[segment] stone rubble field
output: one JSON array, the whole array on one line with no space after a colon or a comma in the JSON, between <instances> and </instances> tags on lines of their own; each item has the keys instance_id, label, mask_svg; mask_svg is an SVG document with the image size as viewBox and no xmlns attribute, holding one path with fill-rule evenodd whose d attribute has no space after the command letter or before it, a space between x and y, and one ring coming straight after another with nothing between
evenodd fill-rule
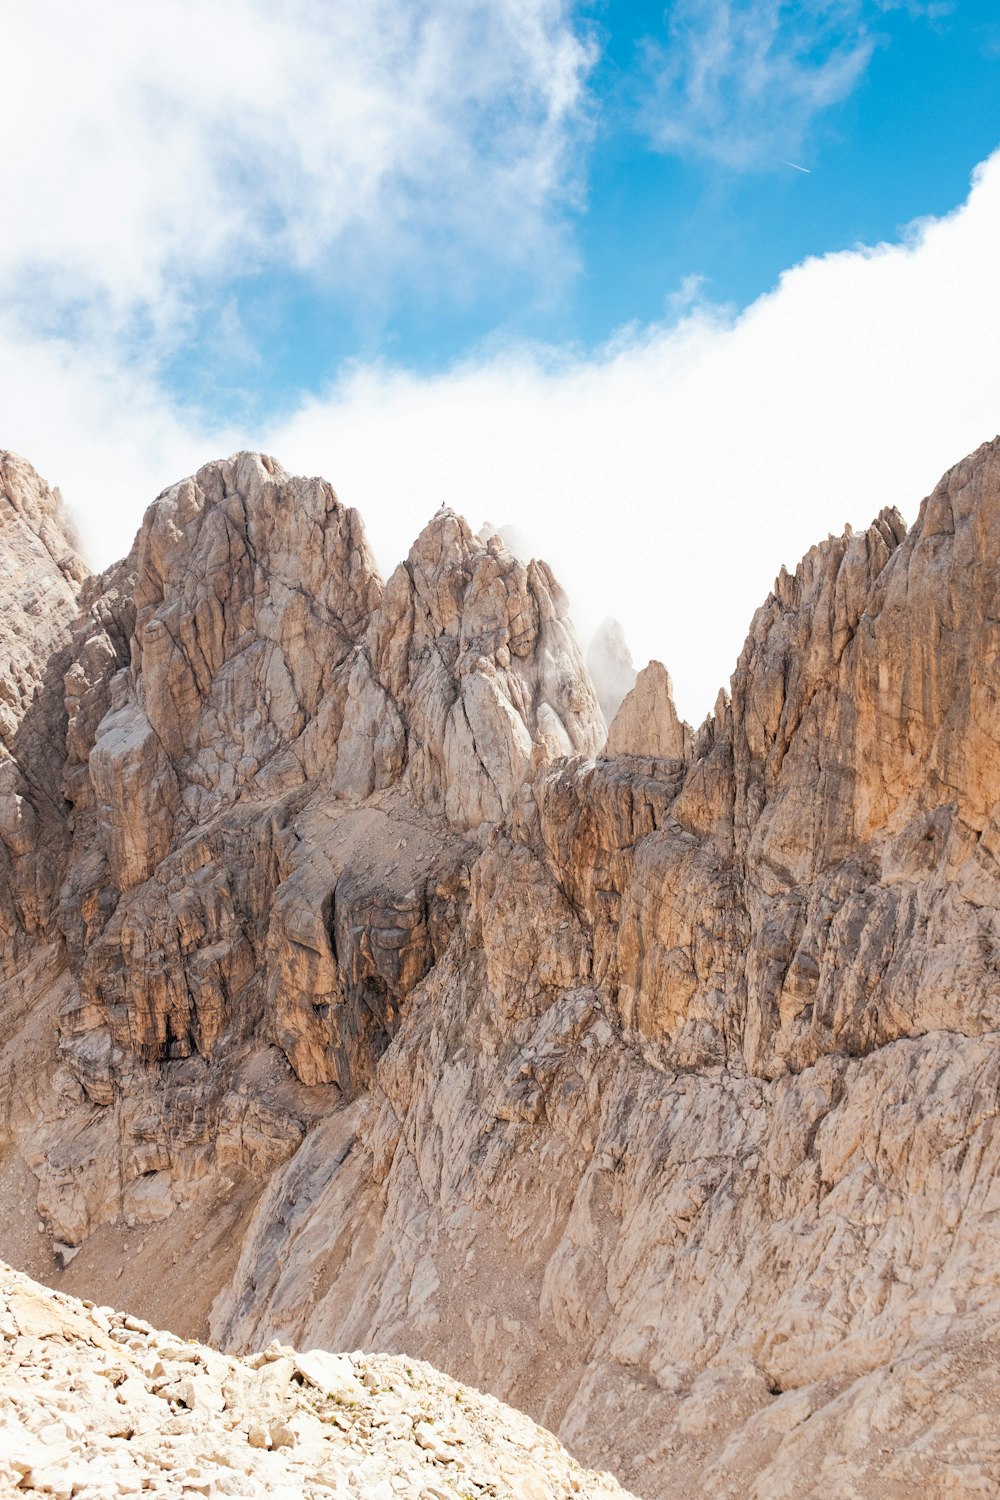
<instances>
[{"instance_id":1,"label":"stone rubble field","mask_svg":"<svg viewBox=\"0 0 1000 1500\"><path fill-rule=\"evenodd\" d=\"M583 1470L550 1434L501 1402L447 1379L425 1363L390 1356L297 1351L276 1344L245 1358L232 1358L156 1330L134 1317L56 1293L0 1265L0 1496L40 1495L59 1500L107 1500L111 1497L305 1497L358 1496L370 1500L479 1500L611 1500L628 1496L612 1477Z\"/></svg>"}]
</instances>

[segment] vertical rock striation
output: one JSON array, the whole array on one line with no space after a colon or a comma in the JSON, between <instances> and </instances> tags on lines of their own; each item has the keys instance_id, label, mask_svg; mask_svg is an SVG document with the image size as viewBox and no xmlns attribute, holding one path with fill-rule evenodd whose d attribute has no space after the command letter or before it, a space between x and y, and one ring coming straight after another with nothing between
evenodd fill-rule
<instances>
[{"instance_id":1,"label":"vertical rock striation","mask_svg":"<svg viewBox=\"0 0 1000 1500\"><path fill-rule=\"evenodd\" d=\"M13 454L0 450L0 815L0 978L6 978L31 956L31 939L44 940L50 927L58 857L64 831L59 792L60 743L65 734L61 701L55 687L86 570L74 548L58 491L51 491L27 462Z\"/></svg>"},{"instance_id":2,"label":"vertical rock striation","mask_svg":"<svg viewBox=\"0 0 1000 1500\"><path fill-rule=\"evenodd\" d=\"M946 474L908 534L896 511L813 549L756 613L730 688L695 735L677 719L661 665L640 672L607 731L553 576L442 510L384 585L357 519L322 481L289 478L273 460L246 454L206 467L153 502L129 559L88 581L54 533L55 502L19 460L3 470L12 508L0 544L51 607L0 616L15 647L4 699L2 1007L8 1159L31 1168L42 1222L74 1258L65 1284L96 1287L109 1238L126 1226L216 1269L212 1332L229 1348L270 1339L406 1351L515 1401L644 1495L901 1495L989 1491L1000 1482L992 1331L1000 1305L996 1267L1000 742L1000 439ZM198 1257L195 1235L225 1212L231 1232Z\"/></svg>"},{"instance_id":3,"label":"vertical rock striation","mask_svg":"<svg viewBox=\"0 0 1000 1500\"><path fill-rule=\"evenodd\" d=\"M608 756L635 755L656 759L684 760L689 757L692 741L691 728L679 720L674 706L671 679L661 662L652 661L637 674L635 683L622 700L610 725L605 751Z\"/></svg>"}]
</instances>

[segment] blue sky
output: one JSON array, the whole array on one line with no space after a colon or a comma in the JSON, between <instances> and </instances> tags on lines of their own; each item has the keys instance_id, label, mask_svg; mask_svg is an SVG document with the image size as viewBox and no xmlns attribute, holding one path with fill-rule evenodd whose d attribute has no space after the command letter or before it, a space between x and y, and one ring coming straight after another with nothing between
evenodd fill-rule
<instances>
[{"instance_id":1,"label":"blue sky","mask_svg":"<svg viewBox=\"0 0 1000 1500\"><path fill-rule=\"evenodd\" d=\"M744 159L726 160L728 147L744 138L755 111L731 98L735 88L721 91L731 106L721 112L718 141L699 146L695 137L658 150L621 105L596 137L587 207L579 227L586 273L572 312L579 338L600 339L618 323L663 317L666 297L690 275L703 276L706 296L743 307L776 282L781 271L806 257L894 238L902 225L919 216L945 213L963 198L971 167L995 149L1000 127L1000 20L995 5L959 0L950 6L829 6L844 17L801 70L806 86L839 49L857 54L857 69L827 108L789 107L787 135L781 128L787 91L775 85L776 102L757 145ZM603 10L608 59L596 71L612 96L617 86L628 100L645 36L670 37L663 5L620 5ZM772 51L780 56L784 29L818 8L783 5ZM781 157L809 168L809 176L782 164Z\"/></svg>"},{"instance_id":2,"label":"blue sky","mask_svg":"<svg viewBox=\"0 0 1000 1500\"><path fill-rule=\"evenodd\" d=\"M663 4L549 0L167 0L142 8L127 0L37 0L0 21L7 67L0 147L0 443L25 453L68 497L95 563L125 551L144 507L162 486L240 445L271 450L290 468L324 473L362 512L384 569L392 567L442 498L480 521L515 524L567 582L583 635L608 611L622 618L638 660L656 654L672 669L682 712L699 719L729 675L750 617L777 571L830 529L865 524L885 502L912 514L943 468L1000 428L1000 155L1000 19L984 0L676 0Z\"/></svg>"},{"instance_id":3,"label":"blue sky","mask_svg":"<svg viewBox=\"0 0 1000 1500\"><path fill-rule=\"evenodd\" d=\"M947 212L962 200L973 168L1000 140L1000 18L985 0L932 4L756 5L597 2L562 12L590 53L564 181L552 196L552 262L484 259L481 272L473 249L462 275L433 273L433 236L412 276L403 265L370 280L363 271L342 278L326 259L302 271L271 263L261 272L209 285L203 324L167 366L167 378L179 397L201 401L220 416L254 418L295 403L302 388L321 390L349 360L389 359L416 371L440 371L477 348L516 338L579 351L599 347L625 325L654 323L675 313L691 295L741 309L774 285L783 270L810 256L891 239L912 219ZM221 348L216 317L220 299L245 340L241 357ZM693 96L699 44L719 70L704 100ZM761 48L757 85L749 90L741 79L755 22ZM665 138L656 126L671 111L680 123ZM715 30L728 31L732 51L710 45Z\"/></svg>"}]
</instances>

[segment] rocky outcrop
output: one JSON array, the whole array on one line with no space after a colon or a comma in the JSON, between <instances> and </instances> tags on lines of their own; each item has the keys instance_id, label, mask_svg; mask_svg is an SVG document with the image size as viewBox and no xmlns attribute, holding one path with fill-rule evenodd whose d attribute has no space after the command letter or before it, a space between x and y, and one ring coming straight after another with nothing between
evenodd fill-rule
<instances>
[{"instance_id":1,"label":"rocky outcrop","mask_svg":"<svg viewBox=\"0 0 1000 1500\"><path fill-rule=\"evenodd\" d=\"M583 1471L548 1433L499 1402L441 1376L429 1366L387 1356L337 1355L315 1349L302 1353L278 1344L240 1360L157 1331L140 1319L49 1291L0 1264L0 1366L5 1400L0 1419L0 1482L9 1494L43 1496L207 1495L324 1497L334 1495L383 1500L396 1495L422 1500L458 1493L518 1500L629 1500L611 1476Z\"/></svg>"},{"instance_id":2,"label":"rocky outcrop","mask_svg":"<svg viewBox=\"0 0 1000 1500\"><path fill-rule=\"evenodd\" d=\"M679 721L674 704L670 677L662 663L652 660L638 675L633 686L623 699L610 725L605 750L606 756L635 755L648 758L684 760L689 757L693 738L689 726Z\"/></svg>"},{"instance_id":3,"label":"rocky outcrop","mask_svg":"<svg viewBox=\"0 0 1000 1500\"><path fill-rule=\"evenodd\" d=\"M639 674L608 735L552 574L441 511L385 586L370 561L360 524L322 481L291 480L272 460L246 455L209 467L154 502L128 560L84 589L82 614L58 627L33 711L65 726L45 752L55 830L43 853L53 897L10 924L0 1000L8 1186L18 1203L30 1169L43 1235L26 1226L19 1261L37 1269L53 1238L73 1251L61 1284L109 1297L116 1271L174 1325L189 1314L179 1293L143 1287L159 1256L198 1264L197 1303L224 1348L289 1343L394 1349L514 1401L644 1496L988 1493L1000 1483L991 1327L1000 1305L996 1241L998 884L1000 440L946 474L908 534L895 511L813 549L758 610L730 687L696 735L678 722L659 663Z\"/></svg>"},{"instance_id":4,"label":"rocky outcrop","mask_svg":"<svg viewBox=\"0 0 1000 1500\"><path fill-rule=\"evenodd\" d=\"M48 658L61 682L44 709L65 725L41 757L63 812L61 894L46 930L69 963L56 991L44 977L45 1003L58 1010L59 1049L22 1089L11 1084L11 1126L31 1136L26 1158L40 1177L39 1206L57 1239L74 1246L102 1223L165 1218L176 1208L212 1202L234 1171L253 1183L296 1148L317 1111L329 1107L322 1085L349 1096L365 1085L398 1025L409 994L442 954L463 914L478 831L505 814L531 761L599 749L604 730L558 588L544 564L519 564L495 537L483 545L452 512L439 512L386 586L376 573L357 514L342 507L325 481L292 479L271 459L241 454L165 491L150 508L129 559L86 586L79 618L64 610L59 651ZM257 1060L262 1043L289 1060L285 1071Z\"/></svg>"},{"instance_id":5,"label":"rocky outcrop","mask_svg":"<svg viewBox=\"0 0 1000 1500\"><path fill-rule=\"evenodd\" d=\"M71 532L58 491L52 491L29 465L15 454L0 450L0 563L3 587L0 591L0 629L4 633L3 677L0 683L0 741L9 752L44 682L52 653L64 645L68 629L76 616L76 599L87 571L75 550Z\"/></svg>"}]
</instances>

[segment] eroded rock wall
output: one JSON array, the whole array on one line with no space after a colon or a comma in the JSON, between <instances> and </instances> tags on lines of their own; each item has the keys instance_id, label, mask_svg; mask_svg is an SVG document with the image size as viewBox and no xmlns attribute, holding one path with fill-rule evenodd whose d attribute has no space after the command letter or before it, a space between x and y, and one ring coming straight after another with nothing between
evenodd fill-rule
<instances>
[{"instance_id":1,"label":"eroded rock wall","mask_svg":"<svg viewBox=\"0 0 1000 1500\"><path fill-rule=\"evenodd\" d=\"M32 1170L46 1231L78 1254L64 1276L98 1275L100 1238L122 1224L194 1257L206 1214L231 1212L211 1328L228 1348L269 1339L405 1350L527 1407L591 1463L609 1464L641 1495L981 1494L1000 1484L991 1329L1000 1310L995 1221L1000 783L996 585L1000 553L1000 441L945 475L908 534L897 512L813 549L757 612L730 688L696 736L678 721L659 665L641 673L608 735L552 574L441 511L385 586L376 574L358 521L321 481L291 480L272 460L246 455L206 468L153 503L130 558L67 605L48 649L60 667L59 695L35 694L65 726L46 763L68 805L45 857L59 895L38 931L19 918L4 946L8 1135Z\"/></svg>"},{"instance_id":2,"label":"eroded rock wall","mask_svg":"<svg viewBox=\"0 0 1000 1500\"><path fill-rule=\"evenodd\" d=\"M23 659L44 661L49 685L31 700L50 728L36 756L59 827L43 851L59 988L40 980L56 1031L28 1089L12 1090L11 1128L39 1181L39 1208L56 1241L75 1247L101 1224L166 1219L176 1208L233 1193L242 1178L252 1196L273 1166L296 1148L312 1119L369 1084L412 990L439 959L462 920L480 833L511 806L530 761L599 749L604 727L558 588L544 564L521 565L496 538L483 545L451 511L437 514L386 586L376 572L360 522L324 481L290 478L273 459L242 453L168 489L151 506L128 559L85 585L79 613L61 550L52 558L56 505L32 478L35 532L14 538L34 566L27 616L54 590L58 600ZM21 921L4 952L23 994ZM11 805L23 825L44 816L41 794ZM27 903L30 883L14 871L9 902Z\"/></svg>"},{"instance_id":3,"label":"eroded rock wall","mask_svg":"<svg viewBox=\"0 0 1000 1500\"><path fill-rule=\"evenodd\" d=\"M8 977L29 960L35 941L44 940L49 930L65 831L58 780L65 726L57 685L86 570L73 545L58 496L22 458L0 450L0 786L0 980Z\"/></svg>"}]
</instances>

